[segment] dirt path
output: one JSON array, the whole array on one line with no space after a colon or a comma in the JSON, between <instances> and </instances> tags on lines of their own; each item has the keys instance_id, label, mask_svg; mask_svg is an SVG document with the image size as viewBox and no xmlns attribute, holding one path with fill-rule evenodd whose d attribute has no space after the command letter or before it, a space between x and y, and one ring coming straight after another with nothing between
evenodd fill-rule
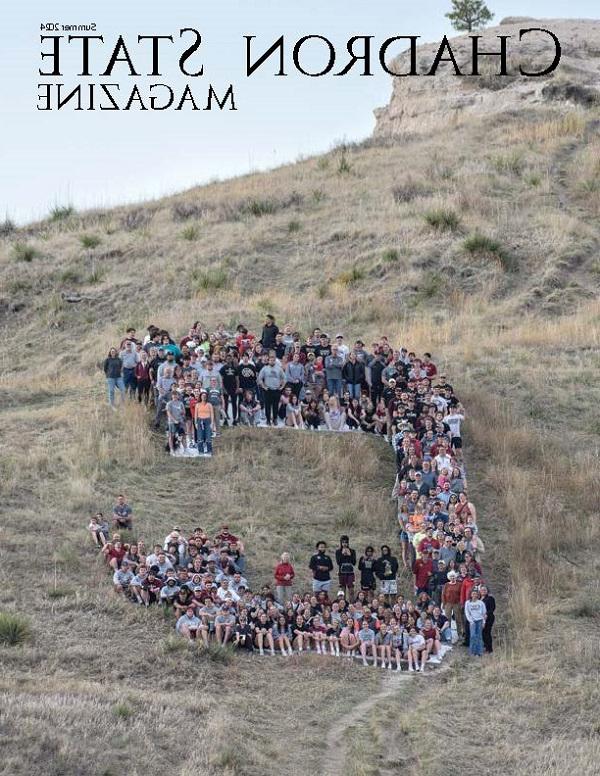
<instances>
[{"instance_id":1,"label":"dirt path","mask_svg":"<svg viewBox=\"0 0 600 776\"><path fill-rule=\"evenodd\" d=\"M324 776L341 776L347 772L346 761L346 748L350 733L353 729L364 725L368 720L370 711L384 699L394 695L400 695L402 688L411 682L434 681L437 676L449 669L448 660L438 667L423 674L416 675L405 672L398 673L394 672L385 674L382 678L380 691L370 696L356 706L347 714L339 718L328 731L326 738L326 744L320 773Z\"/></svg>"}]
</instances>

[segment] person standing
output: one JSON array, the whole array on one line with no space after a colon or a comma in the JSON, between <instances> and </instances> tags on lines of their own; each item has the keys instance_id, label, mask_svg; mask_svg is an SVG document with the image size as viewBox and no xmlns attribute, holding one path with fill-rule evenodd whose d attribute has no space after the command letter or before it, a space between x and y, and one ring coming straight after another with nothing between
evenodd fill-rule
<instances>
[{"instance_id":1,"label":"person standing","mask_svg":"<svg viewBox=\"0 0 600 776\"><path fill-rule=\"evenodd\" d=\"M478 657L483 655L483 643L482 634L487 616L486 607L484 603L480 598L479 590L473 589L470 592L470 598L465 604L465 615L466 619L469 624L469 653Z\"/></svg>"},{"instance_id":2,"label":"person standing","mask_svg":"<svg viewBox=\"0 0 600 776\"><path fill-rule=\"evenodd\" d=\"M356 551L349 546L349 537L343 534L340 538L340 545L335 554L336 560L338 567L338 575L340 588L349 601L352 601L354 597L355 571L356 561Z\"/></svg>"},{"instance_id":3,"label":"person standing","mask_svg":"<svg viewBox=\"0 0 600 776\"><path fill-rule=\"evenodd\" d=\"M399 565L396 557L392 555L389 545L382 545L380 549L382 553L375 563L375 573L381 584L381 593L384 597L384 601L389 605L391 601L391 597L397 595L397 574Z\"/></svg>"},{"instance_id":4,"label":"person standing","mask_svg":"<svg viewBox=\"0 0 600 776\"><path fill-rule=\"evenodd\" d=\"M275 319L273 315L268 314L265 318L265 322L263 326L261 341L264 348L268 350L275 348L276 342L276 337L279 332L279 329L275 322Z\"/></svg>"},{"instance_id":5,"label":"person standing","mask_svg":"<svg viewBox=\"0 0 600 776\"><path fill-rule=\"evenodd\" d=\"M135 345L132 341L128 340L124 342L124 346L119 355L123 364L123 380L126 392L129 392L131 396L135 395L137 387L137 380L135 374L136 365L140 362L140 356L136 349Z\"/></svg>"},{"instance_id":6,"label":"person standing","mask_svg":"<svg viewBox=\"0 0 600 776\"><path fill-rule=\"evenodd\" d=\"M283 605L292 598L292 588L295 572L291 562L290 554L287 551L281 554L281 560L275 568L274 575L276 584L275 591L276 598L279 603Z\"/></svg>"},{"instance_id":7,"label":"person standing","mask_svg":"<svg viewBox=\"0 0 600 776\"><path fill-rule=\"evenodd\" d=\"M363 362L358 360L355 352L351 351L347 360L342 369L342 377L350 394L351 398L360 400L362 386L365 381L365 366Z\"/></svg>"},{"instance_id":8,"label":"person standing","mask_svg":"<svg viewBox=\"0 0 600 776\"><path fill-rule=\"evenodd\" d=\"M448 580L444 586L442 592L442 604L445 616L451 622L453 614L456 624L457 636L464 638L465 632L463 613L463 608L460 601L461 593L461 583L458 579L458 574L452 570L447 573Z\"/></svg>"},{"instance_id":9,"label":"person standing","mask_svg":"<svg viewBox=\"0 0 600 776\"><path fill-rule=\"evenodd\" d=\"M181 400L179 392L174 388L171 393L171 398L166 404L167 423L168 433L168 442L171 456L180 455L187 455L185 425L185 405ZM179 441L180 446L180 454L176 450L176 442Z\"/></svg>"},{"instance_id":10,"label":"person standing","mask_svg":"<svg viewBox=\"0 0 600 776\"><path fill-rule=\"evenodd\" d=\"M108 398L110 406L114 409L115 389L119 390L122 403L125 398L125 387L123 379L123 362L118 353L116 348L112 347L109 351L107 357L104 361L103 368L106 378L108 393Z\"/></svg>"},{"instance_id":11,"label":"person standing","mask_svg":"<svg viewBox=\"0 0 600 776\"><path fill-rule=\"evenodd\" d=\"M231 405L231 420L234 427L238 422L238 409L241 398L240 383L238 371L238 366L233 357L233 353L229 352L225 358L225 362L220 372L223 385L225 410L226 418L225 424L229 423L229 408Z\"/></svg>"},{"instance_id":12,"label":"person standing","mask_svg":"<svg viewBox=\"0 0 600 776\"><path fill-rule=\"evenodd\" d=\"M262 367L258 375L258 385L264 391L265 411L267 426L276 426L281 392L285 384L285 374L280 366L276 365L276 359L274 354L270 354L268 360L268 364Z\"/></svg>"},{"instance_id":13,"label":"person standing","mask_svg":"<svg viewBox=\"0 0 600 776\"><path fill-rule=\"evenodd\" d=\"M194 418L197 431L198 451L201 456L208 457L212 457L212 429L214 421L214 407L208 400L208 396L207 391L202 390L201 394L200 401L195 404L194 411Z\"/></svg>"},{"instance_id":14,"label":"person standing","mask_svg":"<svg viewBox=\"0 0 600 776\"><path fill-rule=\"evenodd\" d=\"M486 618L482 633L482 636L485 652L490 654L493 653L493 643L492 630L495 620L495 611L496 605L495 598L489 592L487 586L483 585L480 588L481 599L486 607Z\"/></svg>"},{"instance_id":15,"label":"person standing","mask_svg":"<svg viewBox=\"0 0 600 776\"><path fill-rule=\"evenodd\" d=\"M339 352L336 344L331 346L331 353L325 357L324 362L327 384L327 388L330 394L340 397L342 393L342 372L344 364L344 358Z\"/></svg>"},{"instance_id":16,"label":"person standing","mask_svg":"<svg viewBox=\"0 0 600 776\"><path fill-rule=\"evenodd\" d=\"M292 356L292 360L287 365L285 373L287 384L298 399L300 398L301 392L304 384L305 370L304 365L300 361L300 352L295 352Z\"/></svg>"},{"instance_id":17,"label":"person standing","mask_svg":"<svg viewBox=\"0 0 600 776\"><path fill-rule=\"evenodd\" d=\"M312 584L313 592L317 593L322 592L329 593L331 582L331 572L333 568L333 564L332 560L326 551L326 543L322 541L316 543L316 553L311 556L309 567L313 574L313 582Z\"/></svg>"}]
</instances>

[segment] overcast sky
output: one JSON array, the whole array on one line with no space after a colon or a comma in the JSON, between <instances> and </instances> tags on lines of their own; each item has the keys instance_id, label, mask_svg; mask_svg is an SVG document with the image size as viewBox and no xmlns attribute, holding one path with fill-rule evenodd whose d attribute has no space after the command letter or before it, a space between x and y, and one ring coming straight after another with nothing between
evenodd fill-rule
<instances>
[{"instance_id":1,"label":"overcast sky","mask_svg":"<svg viewBox=\"0 0 600 776\"><path fill-rule=\"evenodd\" d=\"M344 77L307 78L294 72L290 59L294 41L306 34L326 35L342 53L347 39L354 35L375 35L374 44L401 33L421 35L424 41L433 41L452 31L445 16L451 0L370 0L243 0L156 2L106 0L83 3L70 0L2 3L1 93L2 111L0 154L0 213L22 223L45 216L54 205L72 204L79 209L153 198L217 178L224 178L277 165L327 149L336 141L363 139L374 127L373 109L388 102L392 79L378 69L370 79L351 73ZM120 33L125 37L139 72L149 72L149 46L137 45L137 34L174 35L175 43L163 51L162 78L139 78L144 87L159 80L181 90L188 81L202 104L211 83L219 95L233 83L238 111L104 111L36 111L38 84L42 80L68 83L118 81L124 93L132 88L125 66L117 66L112 78L98 78ZM91 78L78 79L74 44L65 51L63 79L40 79L40 33L40 23L77 24L95 23L105 45L91 48ZM598 17L598 0L489 0L497 21L508 14L546 17ZM273 77L273 65L265 66L249 79L245 75L245 35L257 35L256 50L265 49L283 33L287 39L288 78ZM178 73L177 60L186 46L179 38L180 27L198 28L203 38L201 53L188 62L202 62L205 76L189 79ZM305 49L307 67L322 61L316 50Z\"/></svg>"}]
</instances>

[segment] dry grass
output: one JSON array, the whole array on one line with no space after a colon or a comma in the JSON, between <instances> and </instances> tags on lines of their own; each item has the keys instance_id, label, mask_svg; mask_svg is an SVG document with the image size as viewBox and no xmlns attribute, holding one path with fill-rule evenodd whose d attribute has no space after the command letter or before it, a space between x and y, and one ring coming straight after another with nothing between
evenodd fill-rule
<instances>
[{"instance_id":1,"label":"dry grass","mask_svg":"<svg viewBox=\"0 0 600 776\"><path fill-rule=\"evenodd\" d=\"M360 335L368 342L384 334L416 351L430 350L461 393L469 410L469 475L487 548L485 566L499 599L499 654L476 670L460 657L449 674L388 698L357 726L345 765L348 773L557 773L590 774L598 756L596 657L598 588L597 469L599 335L596 196L598 145L591 129L598 110L561 116L541 108L534 116L507 116L502 122L464 121L440 137L415 137L397 145L353 147L261 174L213 184L150 205L80 214L9 231L0 239L0 297L25 306L13 313L1 303L0 399L3 607L31 619L32 642L0 650L4 715L2 774L121 773L124 760L138 773L173 768L173 738L185 714L203 733L178 740L178 774L323 773L323 732L355 702L378 688L378 677L353 667L305 658L285 664L240 658L219 664L175 641L161 616L126 605L110 595L107 576L88 545L85 527L90 509L108 509L115 492L123 490L135 507L136 529L150 543L177 522L214 529L224 517L247 538L251 579L269 580L278 553L289 548L304 582L307 557L318 537L333 543L347 531L358 548L368 540L396 542L388 488L394 467L388 449L370 439L276 432L268 439L240 429L226 434L211 462L174 461L161 455L162 438L151 434L136 404L114 414L106 409L100 362L128 325L161 324L178 334L199 318L207 325L247 323L256 329L266 311L301 327L343 328L347 342ZM518 261L514 273L463 249L466 234L491 235ZM460 230L430 228L424 214L441 210L457 214ZM74 278L89 300L69 305L61 296L65 277ZM35 248L34 258L16 261L20 244ZM23 568L35 557L35 575L23 586ZM202 240L181 238L191 226L200 230Z\"/></svg>"}]
</instances>

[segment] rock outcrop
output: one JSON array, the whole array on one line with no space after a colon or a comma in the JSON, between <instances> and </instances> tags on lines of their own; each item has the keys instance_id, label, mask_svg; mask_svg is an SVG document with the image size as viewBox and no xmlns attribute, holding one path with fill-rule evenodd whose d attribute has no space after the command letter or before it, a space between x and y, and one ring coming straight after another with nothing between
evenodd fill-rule
<instances>
[{"instance_id":1,"label":"rock outcrop","mask_svg":"<svg viewBox=\"0 0 600 776\"><path fill-rule=\"evenodd\" d=\"M600 103L600 20L538 20L525 17L508 17L498 26L474 33L482 36L479 46L481 51L499 51L498 35L511 35L508 45L509 76L497 76L499 57L491 57L480 63L480 76L457 76L451 63L442 63L435 76L393 77L393 94L388 105L375 111L376 121L375 136L390 136L441 129L466 114L485 115L520 109L525 105L556 103L570 108L576 105L588 106ZM550 37L541 33L529 33L519 43L519 30L534 27L541 27L552 31L559 39L562 49L561 63L551 75L533 78L519 75L519 65L531 71L544 69L554 59L555 47ZM472 42L469 34L450 39L451 48L461 72L471 72ZM418 73L427 73L440 46L440 41L417 47ZM395 72L410 72L410 52L406 51L387 65Z\"/></svg>"}]
</instances>

